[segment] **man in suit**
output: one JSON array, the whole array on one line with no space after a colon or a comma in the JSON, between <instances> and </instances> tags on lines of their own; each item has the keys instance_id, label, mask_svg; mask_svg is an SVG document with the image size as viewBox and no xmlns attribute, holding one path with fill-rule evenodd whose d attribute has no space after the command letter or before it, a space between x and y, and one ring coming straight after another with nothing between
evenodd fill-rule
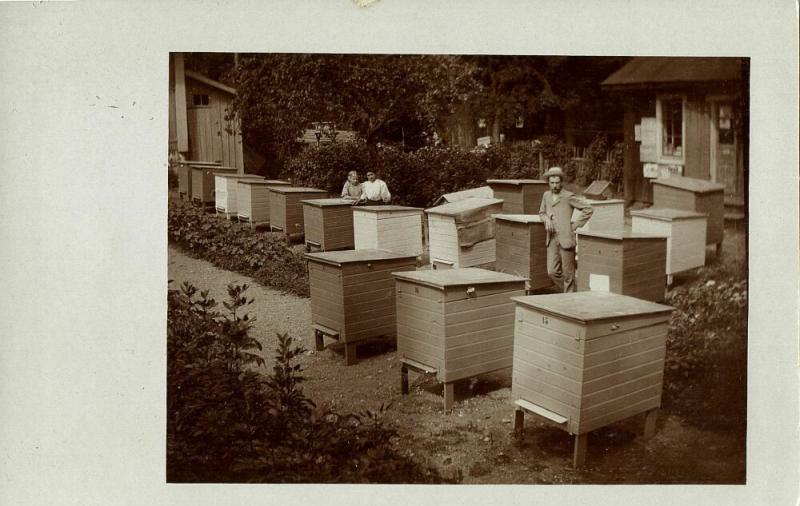
<instances>
[{"instance_id":1,"label":"man in suit","mask_svg":"<svg viewBox=\"0 0 800 506\"><path fill-rule=\"evenodd\" d=\"M540 214L546 230L547 260L547 270L550 277L562 292L576 292L575 275L576 266L575 262L576 230L585 224L592 215L593 210L587 201L581 197L562 189L564 174L560 167L552 167L544 174L550 189L543 194L540 209ZM581 213L577 221L572 224L571 220L574 209L579 209Z\"/></svg>"}]
</instances>

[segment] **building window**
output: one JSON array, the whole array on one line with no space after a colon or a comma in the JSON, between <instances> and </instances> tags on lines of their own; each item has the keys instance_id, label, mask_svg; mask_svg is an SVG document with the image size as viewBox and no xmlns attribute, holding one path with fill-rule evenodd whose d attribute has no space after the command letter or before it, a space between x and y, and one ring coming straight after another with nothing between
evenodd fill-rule
<instances>
[{"instance_id":1,"label":"building window","mask_svg":"<svg viewBox=\"0 0 800 506\"><path fill-rule=\"evenodd\" d=\"M684 115L685 97L675 96L668 97L659 97L657 101L657 123L660 131L659 154L659 161L672 162L682 162L684 159L684 141L685 137L684 132Z\"/></svg>"},{"instance_id":2,"label":"building window","mask_svg":"<svg viewBox=\"0 0 800 506\"><path fill-rule=\"evenodd\" d=\"M205 94L194 94L193 97L193 105L196 106L205 106L209 105L209 95Z\"/></svg>"}]
</instances>

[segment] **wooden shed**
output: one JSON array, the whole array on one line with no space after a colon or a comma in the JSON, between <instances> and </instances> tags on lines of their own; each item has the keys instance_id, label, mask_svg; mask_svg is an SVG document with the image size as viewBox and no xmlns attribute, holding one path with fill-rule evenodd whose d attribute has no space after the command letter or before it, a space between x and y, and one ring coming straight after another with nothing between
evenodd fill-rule
<instances>
[{"instance_id":1,"label":"wooden shed","mask_svg":"<svg viewBox=\"0 0 800 506\"><path fill-rule=\"evenodd\" d=\"M671 286L674 273L680 272L705 265L706 227L707 215L695 212L666 208L650 208L631 211L632 221L632 231L645 234L667 237L667 251L666 264L667 284Z\"/></svg>"},{"instance_id":2,"label":"wooden shed","mask_svg":"<svg viewBox=\"0 0 800 506\"><path fill-rule=\"evenodd\" d=\"M392 273L402 271L414 271L417 257L378 250L349 250L346 251L307 253L311 301L312 325L315 332L316 350L323 350L325 335L344 343L346 366L356 363L356 343L367 339L385 336L396 337L395 288Z\"/></svg>"},{"instance_id":3,"label":"wooden shed","mask_svg":"<svg viewBox=\"0 0 800 506\"><path fill-rule=\"evenodd\" d=\"M577 468L584 463L588 431L646 412L645 436L651 436L655 428L656 409L660 407L668 325L673 308L623 295L604 292L577 292L572 293L515 297L516 306L512 382L512 395L516 404L515 430L521 432L525 413L531 413L575 436L573 463Z\"/></svg>"},{"instance_id":4,"label":"wooden shed","mask_svg":"<svg viewBox=\"0 0 800 506\"><path fill-rule=\"evenodd\" d=\"M495 220L496 248L496 259L495 270L527 278L526 289L530 291L542 289L552 286L552 281L547 273L546 254L546 230L539 214L525 215L504 215L500 214L494 216Z\"/></svg>"},{"instance_id":5,"label":"wooden shed","mask_svg":"<svg viewBox=\"0 0 800 506\"><path fill-rule=\"evenodd\" d=\"M191 181L192 175L192 166L195 165L216 168L221 166L221 164L213 162L185 161L178 162L177 170L179 183L179 196L188 200L191 200L192 194L192 185Z\"/></svg>"},{"instance_id":6,"label":"wooden shed","mask_svg":"<svg viewBox=\"0 0 800 506\"><path fill-rule=\"evenodd\" d=\"M601 200L586 200L592 206L593 210L592 216L589 219L579 230L620 230L625 228L624 217L624 200L619 199ZM580 215L580 210L574 210L572 220L577 220Z\"/></svg>"},{"instance_id":7,"label":"wooden shed","mask_svg":"<svg viewBox=\"0 0 800 506\"><path fill-rule=\"evenodd\" d=\"M355 249L380 249L418 256L423 254L422 235L422 218L423 210L419 208L391 205L384 205L380 206L361 206L353 208L353 221Z\"/></svg>"},{"instance_id":8,"label":"wooden shed","mask_svg":"<svg viewBox=\"0 0 800 506\"><path fill-rule=\"evenodd\" d=\"M236 174L236 169L232 167L212 167L205 165L192 165L191 170L192 174L191 178L192 184L191 194L193 202L199 202L202 206L215 204L215 174Z\"/></svg>"},{"instance_id":9,"label":"wooden shed","mask_svg":"<svg viewBox=\"0 0 800 506\"><path fill-rule=\"evenodd\" d=\"M303 201L319 198L328 198L328 193L324 190L305 187L279 186L272 186L270 190L269 202L270 212L270 229L283 231L287 236L304 233L304 222Z\"/></svg>"},{"instance_id":10,"label":"wooden shed","mask_svg":"<svg viewBox=\"0 0 800 506\"><path fill-rule=\"evenodd\" d=\"M686 177L675 176L667 178L653 180L653 193L654 207L679 209L708 214L706 237L706 244L716 244L716 249L719 254L724 236L724 215L725 211L724 198L724 186L705 180Z\"/></svg>"},{"instance_id":11,"label":"wooden shed","mask_svg":"<svg viewBox=\"0 0 800 506\"><path fill-rule=\"evenodd\" d=\"M316 199L303 201L303 212L306 250L310 251L312 246L324 251L354 248L353 221L353 199L334 198L332 199Z\"/></svg>"},{"instance_id":12,"label":"wooden shed","mask_svg":"<svg viewBox=\"0 0 800 506\"><path fill-rule=\"evenodd\" d=\"M237 215L237 199L238 181L243 180L253 180L257 181L266 179L262 176L246 174L245 175L231 174L215 174L215 187L214 194L216 211L221 214L225 215L226 219Z\"/></svg>"},{"instance_id":13,"label":"wooden shed","mask_svg":"<svg viewBox=\"0 0 800 506\"><path fill-rule=\"evenodd\" d=\"M265 224L270 222L270 188L277 187L290 186L290 182L282 180L267 180L241 179L237 181L237 215L239 220L249 222L252 229L256 226Z\"/></svg>"},{"instance_id":14,"label":"wooden shed","mask_svg":"<svg viewBox=\"0 0 800 506\"><path fill-rule=\"evenodd\" d=\"M542 180L522 179L490 179L486 181L493 190L494 198L503 199L503 214L539 214L542 196L549 188L548 183Z\"/></svg>"},{"instance_id":15,"label":"wooden shed","mask_svg":"<svg viewBox=\"0 0 800 506\"><path fill-rule=\"evenodd\" d=\"M493 215L502 211L503 200L471 197L424 210L428 220L430 262L434 268L441 266L456 268L473 267L491 264L494 268L495 256L495 229Z\"/></svg>"},{"instance_id":16,"label":"wooden shed","mask_svg":"<svg viewBox=\"0 0 800 506\"><path fill-rule=\"evenodd\" d=\"M449 411L453 403L454 381L509 367L512 362L514 305L509 297L524 295L525 278L476 268L393 272L396 282L398 355L402 363L401 370L402 393L408 393L408 369L435 374L438 380L444 384L444 410Z\"/></svg>"},{"instance_id":17,"label":"wooden shed","mask_svg":"<svg viewBox=\"0 0 800 506\"><path fill-rule=\"evenodd\" d=\"M620 229L615 231L578 230L578 247L580 251L580 262L576 277L578 291L601 291L617 293L655 302L664 302L666 282L666 272L667 238L628 231Z\"/></svg>"}]
</instances>

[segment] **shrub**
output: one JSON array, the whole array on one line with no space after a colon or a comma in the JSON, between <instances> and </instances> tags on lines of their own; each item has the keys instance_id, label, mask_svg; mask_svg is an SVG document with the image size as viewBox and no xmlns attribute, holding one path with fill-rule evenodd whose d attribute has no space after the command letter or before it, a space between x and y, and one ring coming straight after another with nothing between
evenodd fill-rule
<instances>
[{"instance_id":1,"label":"shrub","mask_svg":"<svg viewBox=\"0 0 800 506\"><path fill-rule=\"evenodd\" d=\"M283 234L252 231L249 227L232 222L207 213L202 209L191 204L180 200L173 194L169 198L168 221L168 236L170 243L180 247L194 256L205 259L222 268L239 272L252 277L264 285L298 295L307 297L309 293L307 272L302 253L292 249Z\"/></svg>"},{"instance_id":2,"label":"shrub","mask_svg":"<svg viewBox=\"0 0 800 506\"><path fill-rule=\"evenodd\" d=\"M441 482L441 477L434 470L423 468L394 450L391 443L397 432L382 424L381 415L388 408L382 404L376 411L342 415L329 411L321 413L302 391L302 367L294 362L304 351L290 336L280 333L272 373L265 377L256 370L266 362L257 352L262 348L250 334L253 320L242 314L242 309L254 301L244 296L247 286L228 285L229 301L223 304L226 312L217 312L215 301L189 284L184 284L180 290L168 290L167 367L167 477L170 482L326 482L432 483Z\"/></svg>"}]
</instances>

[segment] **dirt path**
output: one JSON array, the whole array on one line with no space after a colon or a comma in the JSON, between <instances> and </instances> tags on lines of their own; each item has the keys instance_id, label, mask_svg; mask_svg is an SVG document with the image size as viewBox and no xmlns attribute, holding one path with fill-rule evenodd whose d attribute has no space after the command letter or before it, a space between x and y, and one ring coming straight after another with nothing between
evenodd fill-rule
<instances>
[{"instance_id":1,"label":"dirt path","mask_svg":"<svg viewBox=\"0 0 800 506\"><path fill-rule=\"evenodd\" d=\"M415 460L437 467L444 476L463 477L463 483L742 483L745 478L744 442L732 435L700 430L688 425L679 417L665 410L661 412L655 437L645 442L640 438L643 422L639 416L590 433L586 467L580 471L571 470L572 438L563 431L535 422L527 416L524 436L518 439L512 435L511 373L507 370L456 384L456 404L451 414L442 414L442 386L419 380L409 396L400 395L399 366L395 352L391 347L377 344L359 347L359 364L345 368L341 348L335 345L321 352L308 351L301 360L307 380L304 387L306 394L322 407L333 407L342 413L378 408L382 403L391 404L383 419L400 433L396 443L402 452L412 455ZM210 263L192 258L171 247L169 251L169 276L174 287L186 280L201 289L208 289L218 302L226 300L228 283L249 284L248 294L256 300L250 311L257 319L253 333L264 346L264 355L269 359L276 344L275 332L287 332L301 342L307 350L314 350L309 300L281 293L261 285L246 276L216 268Z\"/></svg>"}]
</instances>

